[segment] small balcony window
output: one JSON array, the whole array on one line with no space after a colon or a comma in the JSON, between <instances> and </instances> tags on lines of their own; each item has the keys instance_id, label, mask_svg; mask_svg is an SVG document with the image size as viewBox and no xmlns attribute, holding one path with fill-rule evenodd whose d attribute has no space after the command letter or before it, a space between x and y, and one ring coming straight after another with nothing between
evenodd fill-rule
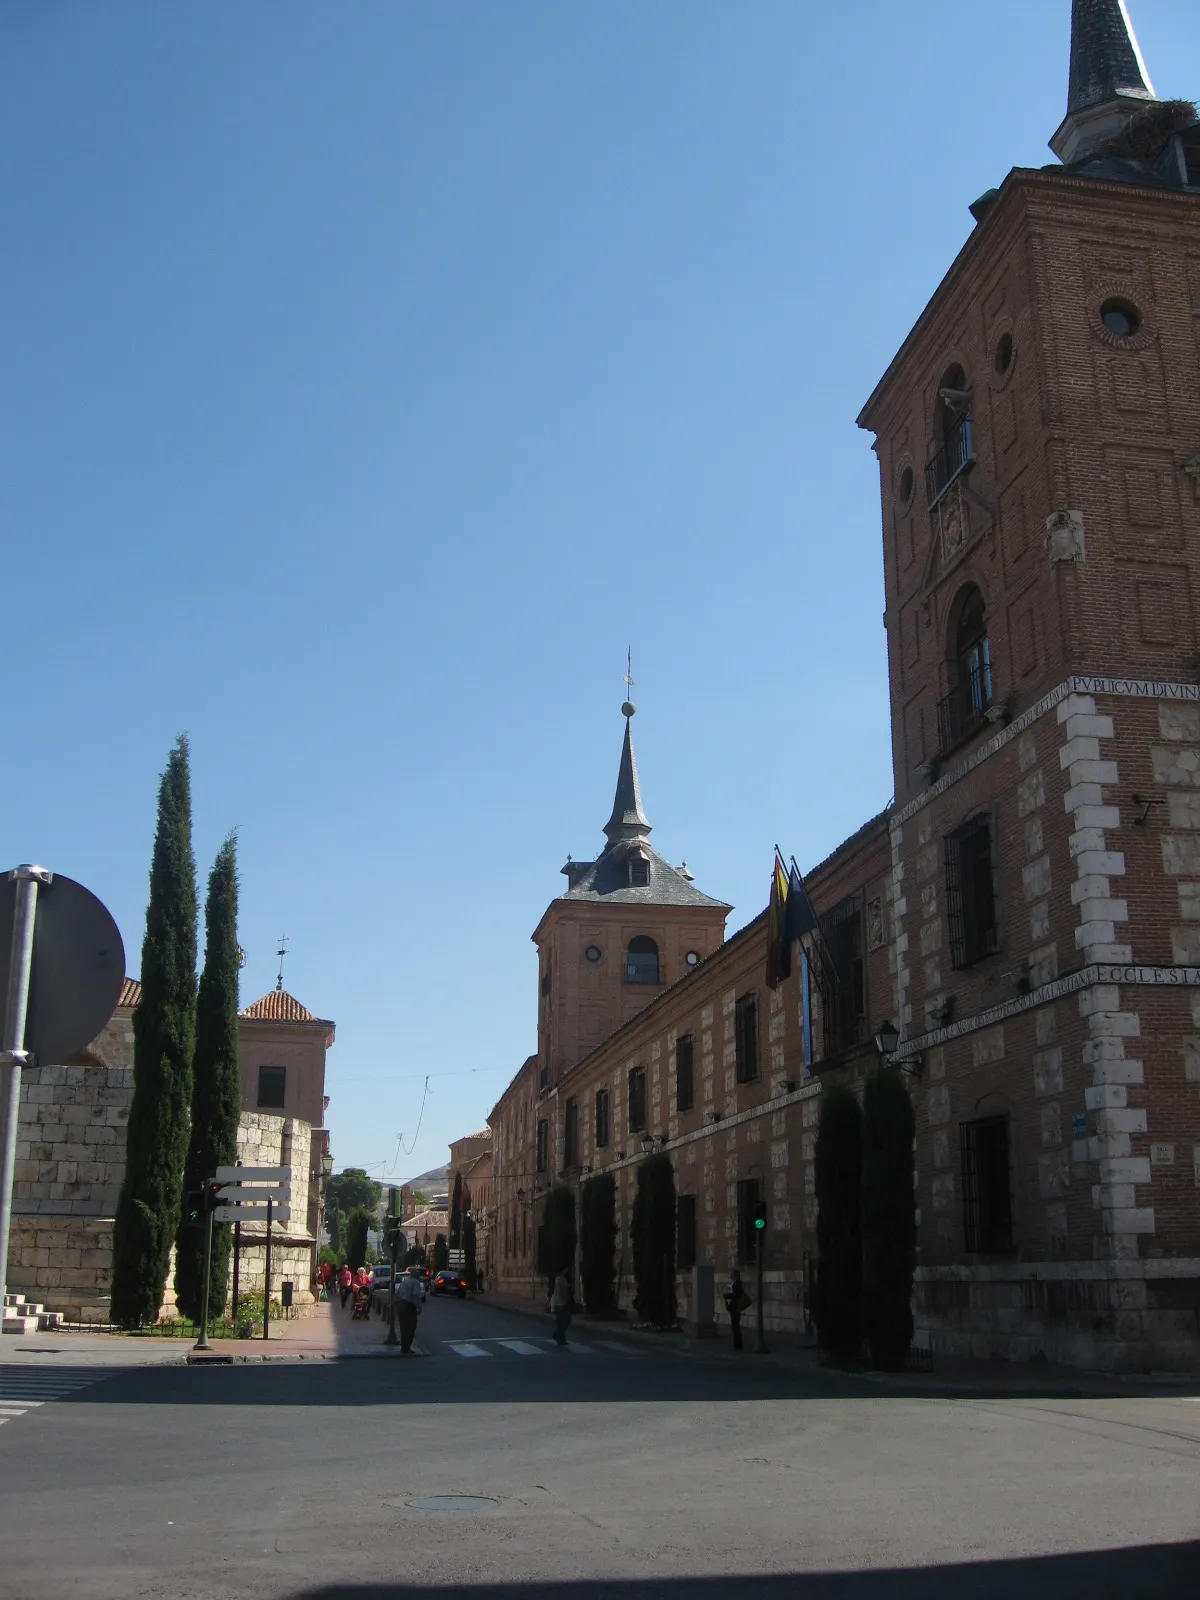
<instances>
[{"instance_id":1,"label":"small balcony window","mask_svg":"<svg viewBox=\"0 0 1200 1600\"><path fill-rule=\"evenodd\" d=\"M757 995L752 992L739 997L735 1003L735 1032L736 1078L738 1083L745 1083L758 1078L758 1036Z\"/></svg>"},{"instance_id":2,"label":"small balcony window","mask_svg":"<svg viewBox=\"0 0 1200 1600\"><path fill-rule=\"evenodd\" d=\"M965 1249L969 1252L1007 1254L1014 1250L1008 1116L998 1115L960 1123L960 1139Z\"/></svg>"},{"instance_id":3,"label":"small balcony window","mask_svg":"<svg viewBox=\"0 0 1200 1600\"><path fill-rule=\"evenodd\" d=\"M966 387L966 378L961 366L954 366L947 371L939 388L937 427L938 446L925 469L927 502L932 511L952 485L975 461L974 437L970 411L970 396Z\"/></svg>"},{"instance_id":4,"label":"small balcony window","mask_svg":"<svg viewBox=\"0 0 1200 1600\"><path fill-rule=\"evenodd\" d=\"M283 1109L285 1104L286 1068L282 1066L261 1065L258 1074L258 1091L257 1106L261 1109Z\"/></svg>"},{"instance_id":5,"label":"small balcony window","mask_svg":"<svg viewBox=\"0 0 1200 1600\"><path fill-rule=\"evenodd\" d=\"M549 1127L547 1119L539 1119L537 1124L536 1141L536 1170L539 1174L544 1173L548 1170L549 1151Z\"/></svg>"},{"instance_id":6,"label":"small balcony window","mask_svg":"<svg viewBox=\"0 0 1200 1600\"><path fill-rule=\"evenodd\" d=\"M986 725L993 700L992 673L985 606L982 593L972 584L959 598L949 664L950 692L938 702L938 726L940 750L945 754Z\"/></svg>"},{"instance_id":7,"label":"small balcony window","mask_svg":"<svg viewBox=\"0 0 1200 1600\"><path fill-rule=\"evenodd\" d=\"M694 1037L690 1034L686 1034L677 1039L675 1050L676 1060L676 1110L681 1113L694 1109Z\"/></svg>"},{"instance_id":8,"label":"small balcony window","mask_svg":"<svg viewBox=\"0 0 1200 1600\"><path fill-rule=\"evenodd\" d=\"M630 1133L645 1131L646 1125L646 1070L643 1065L630 1069L628 1076L628 1125Z\"/></svg>"},{"instance_id":9,"label":"small balcony window","mask_svg":"<svg viewBox=\"0 0 1200 1600\"><path fill-rule=\"evenodd\" d=\"M578 1167L580 1161L579 1148L579 1103L577 1097L572 1097L566 1102L564 1120L564 1168L571 1169Z\"/></svg>"},{"instance_id":10,"label":"small balcony window","mask_svg":"<svg viewBox=\"0 0 1200 1600\"><path fill-rule=\"evenodd\" d=\"M597 1148L606 1148L610 1145L611 1135L610 1092L608 1088L597 1089L595 1100L595 1144Z\"/></svg>"},{"instance_id":11,"label":"small balcony window","mask_svg":"<svg viewBox=\"0 0 1200 1600\"><path fill-rule=\"evenodd\" d=\"M626 972L626 981L630 983L639 983L657 985L660 980L660 972L658 946L655 941L647 936L637 936L630 941L627 949Z\"/></svg>"},{"instance_id":12,"label":"small balcony window","mask_svg":"<svg viewBox=\"0 0 1200 1600\"><path fill-rule=\"evenodd\" d=\"M689 1270L695 1265L697 1257L697 1218L696 1195L681 1195L677 1196L677 1218L676 1265L678 1270Z\"/></svg>"},{"instance_id":13,"label":"small balcony window","mask_svg":"<svg viewBox=\"0 0 1200 1600\"><path fill-rule=\"evenodd\" d=\"M999 949L996 905L991 817L983 814L972 818L945 839L946 898L953 969L966 969Z\"/></svg>"}]
</instances>

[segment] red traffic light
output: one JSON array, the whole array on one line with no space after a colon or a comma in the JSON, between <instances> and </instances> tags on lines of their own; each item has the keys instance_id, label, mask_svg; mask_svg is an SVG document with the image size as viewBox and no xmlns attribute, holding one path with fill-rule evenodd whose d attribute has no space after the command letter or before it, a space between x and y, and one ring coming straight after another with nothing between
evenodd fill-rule
<instances>
[{"instance_id":1,"label":"red traffic light","mask_svg":"<svg viewBox=\"0 0 1200 1600\"><path fill-rule=\"evenodd\" d=\"M204 1191L205 1207L206 1211L212 1212L222 1203L221 1196L221 1191L224 1186L222 1182L215 1180L210 1180L205 1185Z\"/></svg>"}]
</instances>

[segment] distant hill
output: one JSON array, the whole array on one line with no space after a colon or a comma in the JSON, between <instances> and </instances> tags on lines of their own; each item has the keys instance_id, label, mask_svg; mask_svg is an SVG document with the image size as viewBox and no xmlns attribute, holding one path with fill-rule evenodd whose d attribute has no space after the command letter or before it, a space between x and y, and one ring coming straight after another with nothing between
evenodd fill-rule
<instances>
[{"instance_id":1,"label":"distant hill","mask_svg":"<svg viewBox=\"0 0 1200 1600\"><path fill-rule=\"evenodd\" d=\"M449 1166L442 1166L425 1172L404 1182L403 1187L409 1190L417 1189L430 1196L448 1192Z\"/></svg>"}]
</instances>

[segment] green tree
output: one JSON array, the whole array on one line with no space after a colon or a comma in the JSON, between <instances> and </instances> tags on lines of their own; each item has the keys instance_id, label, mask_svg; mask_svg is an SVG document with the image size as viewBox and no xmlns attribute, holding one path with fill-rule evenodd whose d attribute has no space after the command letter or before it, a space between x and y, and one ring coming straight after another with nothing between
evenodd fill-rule
<instances>
[{"instance_id":1,"label":"green tree","mask_svg":"<svg viewBox=\"0 0 1200 1600\"><path fill-rule=\"evenodd\" d=\"M476 1225L473 1217L468 1214L463 1217L462 1231L464 1256L464 1274L467 1278L469 1286L473 1291L476 1287L478 1270Z\"/></svg>"},{"instance_id":2,"label":"green tree","mask_svg":"<svg viewBox=\"0 0 1200 1600\"><path fill-rule=\"evenodd\" d=\"M341 1256L345 1253L347 1232L347 1215L344 1210L333 1209L326 1212L326 1224L329 1231L331 1248Z\"/></svg>"},{"instance_id":3,"label":"green tree","mask_svg":"<svg viewBox=\"0 0 1200 1600\"><path fill-rule=\"evenodd\" d=\"M353 1271L365 1265L367 1258L367 1237L371 1222L371 1214L365 1206L360 1205L353 1208L347 1217L345 1254L347 1263Z\"/></svg>"},{"instance_id":4,"label":"green tree","mask_svg":"<svg viewBox=\"0 0 1200 1600\"><path fill-rule=\"evenodd\" d=\"M913 1149L915 1122L911 1099L899 1067L882 1065L866 1079L862 1112L862 1189L863 1309L866 1334L875 1364L886 1371L903 1369L913 1335L912 1288L916 1264L916 1228Z\"/></svg>"},{"instance_id":5,"label":"green tree","mask_svg":"<svg viewBox=\"0 0 1200 1600\"><path fill-rule=\"evenodd\" d=\"M446 1236L440 1232L436 1236L433 1248L433 1254L432 1269L435 1273L446 1268L448 1264L448 1248Z\"/></svg>"},{"instance_id":6,"label":"green tree","mask_svg":"<svg viewBox=\"0 0 1200 1600\"><path fill-rule=\"evenodd\" d=\"M573 1191L565 1185L555 1185L547 1194L537 1238L537 1269L551 1291L557 1274L565 1268L573 1277L576 1242L575 1204Z\"/></svg>"},{"instance_id":7,"label":"green tree","mask_svg":"<svg viewBox=\"0 0 1200 1600\"><path fill-rule=\"evenodd\" d=\"M326 1185L326 1200L327 1212L341 1209L348 1214L359 1206L373 1212L382 1198L383 1185L370 1179L363 1169L352 1167L330 1177Z\"/></svg>"},{"instance_id":8,"label":"green tree","mask_svg":"<svg viewBox=\"0 0 1200 1600\"><path fill-rule=\"evenodd\" d=\"M676 1196L673 1164L667 1155L660 1153L649 1156L639 1164L630 1231L639 1313L642 1320L661 1328L673 1327L676 1320L675 1270Z\"/></svg>"},{"instance_id":9,"label":"green tree","mask_svg":"<svg viewBox=\"0 0 1200 1600\"><path fill-rule=\"evenodd\" d=\"M221 1167L235 1164L237 1157L237 1133L241 1110L241 1080L238 1053L238 979L240 955L237 939L238 884L235 836L231 833L220 849L210 875L206 905L206 951L197 1000L190 1137L185 1172L185 1190L199 1189ZM194 1321L201 1321L204 1271L205 1230L180 1222L176 1243L175 1291L180 1311ZM224 1223L214 1225L208 1315L222 1316L227 1299L231 1228Z\"/></svg>"},{"instance_id":10,"label":"green tree","mask_svg":"<svg viewBox=\"0 0 1200 1600\"><path fill-rule=\"evenodd\" d=\"M449 1241L450 1247L456 1249L461 1246L462 1218L462 1197L463 1181L461 1172L455 1172L449 1221L450 1233Z\"/></svg>"},{"instance_id":11,"label":"green tree","mask_svg":"<svg viewBox=\"0 0 1200 1600\"><path fill-rule=\"evenodd\" d=\"M613 1174L606 1172L589 1177L581 1188L581 1291L587 1311L594 1315L612 1314L616 1306L614 1277L617 1234L615 1207L616 1187Z\"/></svg>"},{"instance_id":12,"label":"green tree","mask_svg":"<svg viewBox=\"0 0 1200 1600\"><path fill-rule=\"evenodd\" d=\"M179 737L161 779L141 970L142 1000L134 1014L134 1083L127 1130L125 1176L115 1215L111 1299L111 1320L128 1329L155 1322L159 1316L172 1247L181 1215L182 1182L188 1139L196 1016L197 895L191 829L189 755L186 737Z\"/></svg>"},{"instance_id":13,"label":"green tree","mask_svg":"<svg viewBox=\"0 0 1200 1600\"><path fill-rule=\"evenodd\" d=\"M817 1238L818 1256L814 1313L821 1346L837 1359L846 1361L858 1356L862 1341L862 1249L861 1216L862 1156L861 1112L856 1096L849 1088L833 1086L823 1092L815 1153L815 1183L818 1206Z\"/></svg>"}]
</instances>

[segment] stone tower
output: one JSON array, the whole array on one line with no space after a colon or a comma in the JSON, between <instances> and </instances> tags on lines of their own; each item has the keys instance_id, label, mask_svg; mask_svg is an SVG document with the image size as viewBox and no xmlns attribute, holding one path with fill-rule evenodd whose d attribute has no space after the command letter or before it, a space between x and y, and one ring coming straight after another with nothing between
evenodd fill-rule
<instances>
[{"instance_id":1,"label":"stone tower","mask_svg":"<svg viewBox=\"0 0 1200 1600\"><path fill-rule=\"evenodd\" d=\"M633 703L624 702L625 729L613 811L604 829L608 843L595 861L568 861L562 870L568 885L565 893L552 901L532 937L539 951L538 1066L540 1087L548 1087L658 994L721 945L730 906L698 892L685 866L673 867L648 844L651 827L644 813L632 734Z\"/></svg>"}]
</instances>

